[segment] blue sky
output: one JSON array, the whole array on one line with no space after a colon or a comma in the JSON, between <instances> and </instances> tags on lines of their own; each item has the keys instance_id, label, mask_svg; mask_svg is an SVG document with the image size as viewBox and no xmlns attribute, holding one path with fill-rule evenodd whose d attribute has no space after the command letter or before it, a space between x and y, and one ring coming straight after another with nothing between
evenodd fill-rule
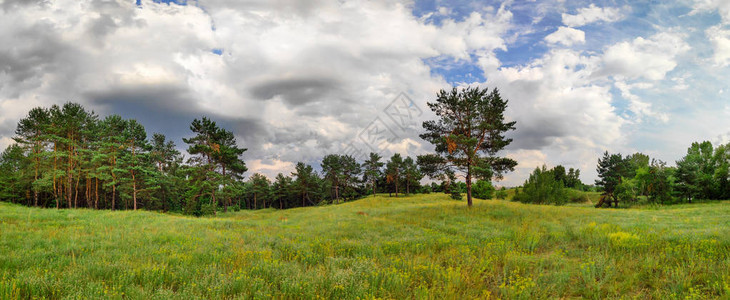
<instances>
[{"instance_id":1,"label":"blue sky","mask_svg":"<svg viewBox=\"0 0 730 300\"><path fill-rule=\"evenodd\" d=\"M513 144L502 153L519 161L518 169L498 184L519 185L534 168L542 164L581 168L584 182L595 180L595 161L603 151L630 153L640 151L673 164L693 141L730 142L730 101L727 83L730 79L730 3L722 0L642 1L458 1L212 0L184 1L143 0L102 2L84 1L5 1L0 7L0 126L0 148L9 145L16 123L30 108L75 100L103 115L114 113L139 120L151 132L164 132L181 146L190 120L206 114L235 132L239 142L250 150L244 155L250 170L270 176L291 171L298 160L317 165L323 155L345 149L376 150L387 157L396 152L412 156L432 151L432 146L419 138L420 122L433 117L426 105L440 89L467 85L498 89L510 102L506 117L518 122ZM387 107L403 93L421 110L406 125L390 123ZM395 137L374 147L357 138L378 119Z\"/></svg>"}]
</instances>

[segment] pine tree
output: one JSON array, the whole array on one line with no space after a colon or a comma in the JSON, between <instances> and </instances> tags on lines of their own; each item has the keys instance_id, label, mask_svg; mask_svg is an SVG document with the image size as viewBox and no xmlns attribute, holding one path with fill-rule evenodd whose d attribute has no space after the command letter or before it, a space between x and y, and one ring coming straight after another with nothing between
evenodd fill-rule
<instances>
[{"instance_id":1,"label":"pine tree","mask_svg":"<svg viewBox=\"0 0 730 300\"><path fill-rule=\"evenodd\" d=\"M298 193L301 198L301 205L302 207L306 206L307 201L313 204L312 201L313 196L317 193L318 185L318 179L316 174L313 170L312 166L305 164L302 162L298 162L295 168L295 172L292 172L292 176L296 177L294 184L296 193Z\"/></svg>"},{"instance_id":2,"label":"pine tree","mask_svg":"<svg viewBox=\"0 0 730 300\"><path fill-rule=\"evenodd\" d=\"M0 200L16 203L21 203L24 197L23 192L28 188L24 183L23 178L27 169L25 165L28 159L24 154L24 149L16 144L12 144L5 149L0 155Z\"/></svg>"},{"instance_id":3,"label":"pine tree","mask_svg":"<svg viewBox=\"0 0 730 300\"><path fill-rule=\"evenodd\" d=\"M493 89L490 94L487 89L469 88L459 90L454 87L450 93L443 90L438 93L436 102L428 104L429 108L437 115L438 119L424 122L423 127L427 131L419 136L425 140L435 145L436 154L418 156L418 162L424 172L432 178L443 178L445 173L459 171L465 174L468 207L472 207L472 199L471 190L472 178L481 179L501 179L505 172L512 171L517 164L514 160L497 156L497 153L513 141L505 137L505 133L515 129L515 122L506 122L504 116L508 101L502 98L497 89Z\"/></svg>"},{"instance_id":4,"label":"pine tree","mask_svg":"<svg viewBox=\"0 0 730 300\"><path fill-rule=\"evenodd\" d=\"M271 184L268 178L261 174L255 172L249 179L249 184L251 188L249 191L253 200L253 209L259 209L259 199L261 203L263 208L266 208L266 201L269 197L271 192L270 187Z\"/></svg>"},{"instance_id":5,"label":"pine tree","mask_svg":"<svg viewBox=\"0 0 730 300\"><path fill-rule=\"evenodd\" d=\"M371 152L368 159L363 164L363 168L365 169L364 174L364 180L370 183L372 187L372 193L374 197L376 193L376 185L378 177L381 176L381 169L384 165L384 163L380 161L383 158L379 154Z\"/></svg>"},{"instance_id":6,"label":"pine tree","mask_svg":"<svg viewBox=\"0 0 730 300\"><path fill-rule=\"evenodd\" d=\"M138 194L141 192L147 192L151 191L146 187L149 179L151 179L153 171L149 162L149 152L150 147L147 141L145 128L135 120L133 119L126 122L126 126L123 132L123 151L120 160L119 169L123 170L122 175L122 188L129 192L124 194L126 199L131 197L133 205L133 209L136 211L139 205L138 200Z\"/></svg>"},{"instance_id":7,"label":"pine tree","mask_svg":"<svg viewBox=\"0 0 730 300\"><path fill-rule=\"evenodd\" d=\"M401 181L401 177L404 168L403 163L403 159L399 153L395 153L386 164L386 178L388 184L393 184L395 192L395 197L398 197L400 181Z\"/></svg>"},{"instance_id":8,"label":"pine tree","mask_svg":"<svg viewBox=\"0 0 730 300\"><path fill-rule=\"evenodd\" d=\"M37 107L30 110L27 117L20 120L15 132L16 136L14 139L24 150L28 154L28 158L33 162L28 165L32 167L33 179L32 185L34 202L34 206L39 206L39 193L44 185L39 184L39 180L42 176L42 169L41 165L45 155L47 140L46 132L50 123L50 116L48 110L41 107Z\"/></svg>"},{"instance_id":9,"label":"pine tree","mask_svg":"<svg viewBox=\"0 0 730 300\"><path fill-rule=\"evenodd\" d=\"M288 200L291 194L292 184L293 186L292 178L285 176L280 172L277 176L272 188L275 200L279 202L279 209L283 209L286 201L288 206Z\"/></svg>"},{"instance_id":10,"label":"pine tree","mask_svg":"<svg viewBox=\"0 0 730 300\"><path fill-rule=\"evenodd\" d=\"M339 204L340 188L342 184L343 169L342 160L340 159L340 155L334 154L331 154L324 156L321 165L324 175L324 179L328 181L331 185L334 190L334 201Z\"/></svg>"},{"instance_id":11,"label":"pine tree","mask_svg":"<svg viewBox=\"0 0 730 300\"><path fill-rule=\"evenodd\" d=\"M423 176L414 160L410 157L406 157L403 161L403 175L406 186L406 194L410 194L410 186L415 186L419 185L419 183Z\"/></svg>"},{"instance_id":12,"label":"pine tree","mask_svg":"<svg viewBox=\"0 0 730 300\"><path fill-rule=\"evenodd\" d=\"M159 201L161 208L166 211L178 205L172 201L176 201L180 195L179 190L181 186L178 174L182 161L182 157L179 151L177 150L173 141L168 141L164 135L159 133L154 133L151 142L151 149L149 153L149 157L150 163L155 170L152 177L152 184L158 187L154 192L152 199Z\"/></svg>"},{"instance_id":13,"label":"pine tree","mask_svg":"<svg viewBox=\"0 0 730 300\"><path fill-rule=\"evenodd\" d=\"M98 165L95 172L95 178L103 183L102 188L111 188L111 201L109 208L114 211L117 207L117 188L125 171L119 167L119 159L122 154L121 148L123 148L124 140L124 132L127 127L127 121L118 115L110 115L103 120L100 125L101 136L96 146L97 151L92 159L92 164ZM98 202L98 190L99 186L95 186L95 202Z\"/></svg>"}]
</instances>

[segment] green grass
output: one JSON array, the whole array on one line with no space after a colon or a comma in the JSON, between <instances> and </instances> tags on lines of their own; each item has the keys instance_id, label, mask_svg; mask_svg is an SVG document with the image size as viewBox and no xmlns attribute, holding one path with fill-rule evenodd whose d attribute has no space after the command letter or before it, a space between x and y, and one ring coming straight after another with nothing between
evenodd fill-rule
<instances>
[{"instance_id":1,"label":"green grass","mask_svg":"<svg viewBox=\"0 0 730 300\"><path fill-rule=\"evenodd\" d=\"M506 298L510 299L573 298L697 299L730 297L730 201L645 209L596 209L586 206L539 206L492 200L476 200L474 208L467 209L464 202L449 200L447 195L433 194L402 198L374 197L340 205L286 210L241 211L210 218L193 218L149 212L34 209L0 202L0 299L50 298L219 299L244 298L394 298L398 299L427 298Z\"/></svg>"}]
</instances>

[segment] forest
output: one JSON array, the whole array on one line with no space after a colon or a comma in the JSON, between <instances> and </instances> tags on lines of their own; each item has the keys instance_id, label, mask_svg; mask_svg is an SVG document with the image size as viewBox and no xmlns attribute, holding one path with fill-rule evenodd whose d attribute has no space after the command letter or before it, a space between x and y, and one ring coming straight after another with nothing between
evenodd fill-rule
<instances>
[{"instance_id":1,"label":"forest","mask_svg":"<svg viewBox=\"0 0 730 300\"><path fill-rule=\"evenodd\" d=\"M480 199L491 199L495 194L492 180L498 180L518 164L514 160L494 155L513 141L503 135L515 128L515 122L505 122L503 114L507 104L497 89L455 88L450 91L441 91L429 106L440 118L424 123L425 132L420 136L435 145L436 153L409 157L396 153L386 160L379 153L371 153L366 161L359 162L350 155L330 154L322 158L319 172L311 165L299 161L291 174L278 174L273 180L259 173L243 178L247 168L243 158L246 149L237 143L234 134L207 117L193 120L190 125L191 137L183 139L189 157L184 157L175 143L161 133L148 134L144 126L134 119L125 119L118 115L100 116L76 103L33 108L18 123L13 143L0 154L0 200L38 207L112 209L140 209L180 212L193 215L215 214L218 210L274 208L282 209L336 203L379 193L388 193L396 197L403 194L441 192L460 200L465 192L470 207L473 190ZM580 170L559 165L549 170L544 166L536 168L523 185L514 188L514 201L542 204L562 204L588 200L569 190L600 191L604 195L596 206L644 203L690 203L695 199L727 199L730 195L730 144L715 147L708 141L692 144L683 157L672 168L662 161L641 153L626 156L605 152L596 165L599 179L592 186L580 182ZM430 184L421 185L424 178L431 179ZM504 187L497 196L504 199Z\"/></svg>"},{"instance_id":2,"label":"forest","mask_svg":"<svg viewBox=\"0 0 730 300\"><path fill-rule=\"evenodd\" d=\"M218 126L216 122L205 117L193 120L190 126L193 136L183 139L190 157L184 158L173 141L167 139L164 134L156 133L149 137L143 125L133 119L125 119L118 115L112 115L101 118L78 103L69 103L59 106L33 108L18 124L14 144L9 146L0 156L0 200L32 206L61 208L138 209L177 211L196 215L213 213L218 209L289 208L355 199L371 192L411 193L424 190L419 183L422 177L414 159L395 154L383 169L382 157L374 153L362 165L350 156L334 154L326 155L321 162L321 175L310 166L300 161L292 174L279 174L273 181L257 172L245 180L242 174L248 170L242 157L246 150L238 145L232 132Z\"/></svg>"}]
</instances>

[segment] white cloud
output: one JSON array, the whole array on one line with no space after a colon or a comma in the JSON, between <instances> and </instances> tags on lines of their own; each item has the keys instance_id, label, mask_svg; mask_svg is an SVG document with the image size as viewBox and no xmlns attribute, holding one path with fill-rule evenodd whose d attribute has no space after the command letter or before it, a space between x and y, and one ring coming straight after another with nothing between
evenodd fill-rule
<instances>
[{"instance_id":1,"label":"white cloud","mask_svg":"<svg viewBox=\"0 0 730 300\"><path fill-rule=\"evenodd\" d=\"M585 32L577 29L561 26L558 30L545 37L545 41L551 44L557 44L559 43L569 47L578 44L585 44Z\"/></svg>"},{"instance_id":2,"label":"white cloud","mask_svg":"<svg viewBox=\"0 0 730 300\"><path fill-rule=\"evenodd\" d=\"M590 4L589 7L578 9L576 15L563 13L562 18L563 24L572 27L579 27L588 24L601 21L608 22L615 22L624 18L621 8L603 7L604 8L598 7L594 4Z\"/></svg>"},{"instance_id":3,"label":"white cloud","mask_svg":"<svg viewBox=\"0 0 730 300\"><path fill-rule=\"evenodd\" d=\"M693 10L689 14L692 15L699 13L711 11L717 11L725 24L730 23L730 2L723 0L694 0Z\"/></svg>"},{"instance_id":4,"label":"white cloud","mask_svg":"<svg viewBox=\"0 0 730 300\"><path fill-rule=\"evenodd\" d=\"M643 117L647 117L654 118L664 123L669 122L669 115L666 113L656 111L649 102L644 101L638 96L631 92L631 88L642 88L642 84L634 85L630 85L622 81L614 82L616 87L621 93L622 97L629 101L628 109L635 114L635 118L632 119L633 123L639 123L643 121Z\"/></svg>"},{"instance_id":5,"label":"white cloud","mask_svg":"<svg viewBox=\"0 0 730 300\"><path fill-rule=\"evenodd\" d=\"M266 160L256 159L247 161L248 173L250 174L259 173L266 176L271 180L274 180L277 174L281 173L288 176L289 174L295 170L294 164L290 162L273 159L271 160Z\"/></svg>"},{"instance_id":6,"label":"white cloud","mask_svg":"<svg viewBox=\"0 0 730 300\"><path fill-rule=\"evenodd\" d=\"M3 137L1 138L0 139L0 153L6 149L9 145L16 143L9 137Z\"/></svg>"},{"instance_id":7,"label":"white cloud","mask_svg":"<svg viewBox=\"0 0 730 300\"><path fill-rule=\"evenodd\" d=\"M252 172L259 171L271 176L286 171L298 160L316 165L324 154L339 151L378 115L387 121L382 111L399 92L406 92L425 113L415 123L434 117L424 104L440 89L450 85L423 60L444 62L444 69L474 63L483 71L489 87L498 87L510 102L507 117L518 121L509 155L519 159L520 168L504 182L519 185L536 165L580 167L585 180L594 177L596 156L606 150L614 152L625 150L634 126L675 126L671 130L691 130L684 135L653 127L653 134L670 136L685 151L686 138L696 138L696 132L711 132L705 127L692 127L693 118L672 114L672 122L631 122L618 113L611 89L617 89L628 102L626 109L645 120L667 121L670 102L662 93L680 94L705 114L716 113L715 101L725 105L725 98L705 100L698 91L696 70L688 70L688 63L707 63L695 53L710 53L704 49L691 50L687 42L703 33L711 40L715 54L709 62L725 68L730 64L730 36L726 28L663 31L663 27L682 24L660 24L636 29L642 37L624 35L609 23L628 18L639 23L653 20L649 17L638 20L624 8L588 6L562 16L564 25L542 39L542 18L564 11L565 2L553 1L475 8L465 16L461 10L444 7L421 18L414 16L412 0L361 1L227 0L200 0L198 5L169 5L143 0L140 8L131 1L7 1L0 4L0 136L0 147L7 144L17 121L33 107L75 100L102 114L115 113L138 118L150 131L161 131L176 139L189 133L187 127L192 118L208 115L235 132L241 145L250 149L243 155ZM416 155L432 147L417 137L417 130L398 131L398 139L384 149ZM726 1L697 1L694 12L716 10L727 20L729 10ZM597 39L585 39L608 34L620 41L607 46L589 44ZM712 75L721 84L727 81L725 71L717 67ZM706 127L720 128L727 118L725 114ZM545 54L542 47L521 47L541 43L550 46ZM702 82L712 92L723 86ZM527 11L528 18L513 18L512 10L521 17ZM581 52L565 49L580 45ZM501 57L511 61L503 67Z\"/></svg>"},{"instance_id":8,"label":"white cloud","mask_svg":"<svg viewBox=\"0 0 730 300\"><path fill-rule=\"evenodd\" d=\"M713 59L716 65L723 67L730 65L730 30L725 30L720 26L714 26L707 29L705 33L709 39L713 46Z\"/></svg>"},{"instance_id":9,"label":"white cloud","mask_svg":"<svg viewBox=\"0 0 730 300\"><path fill-rule=\"evenodd\" d=\"M520 149L522 150L513 151L505 156L519 162L520 167L532 170L536 167L542 166L548 159L546 155L542 151L538 150L528 150Z\"/></svg>"},{"instance_id":10,"label":"white cloud","mask_svg":"<svg viewBox=\"0 0 730 300\"><path fill-rule=\"evenodd\" d=\"M424 59L434 57L497 62L494 49L507 50L502 36L510 26L512 15L505 7L478 9L458 21L447 18L436 25L413 16L411 1L226 1L208 0L185 6L143 0L139 7L132 1L109 2L64 0L35 5L17 5L0 11L0 136L7 140L18 121L30 108L75 100L102 114L116 113L140 119L150 132L162 131L175 139L188 134L187 126L193 117L210 116L235 132L240 144L250 149L244 155L252 171L267 170L300 160L314 163L324 154L340 151L401 92L407 92L424 111L426 102L440 89L450 86L440 76L432 74ZM425 151L417 131L398 132L400 139L385 149L408 151L412 155ZM440 15L450 16L448 9L440 9ZM213 54L212 49L220 49L221 55Z\"/></svg>"},{"instance_id":11,"label":"white cloud","mask_svg":"<svg viewBox=\"0 0 730 300\"><path fill-rule=\"evenodd\" d=\"M690 46L683 40L683 34L667 32L661 32L647 39L639 37L629 42L621 42L608 47L603 54L603 68L599 73L600 75L629 78L630 79L643 78L651 80L660 80L665 78L666 74L677 66L677 57L682 54L690 50Z\"/></svg>"},{"instance_id":12,"label":"white cloud","mask_svg":"<svg viewBox=\"0 0 730 300\"><path fill-rule=\"evenodd\" d=\"M505 98L509 100L508 116L517 121L517 130L513 135L515 139L511 156L527 153L545 153L543 163L549 165L561 164L567 167L580 167L584 177L589 178L594 175L594 157L605 149L614 148L624 143L621 128L625 121L615 112L609 87L595 81L592 75L601 65L598 57L582 55L578 52L566 49L555 49L526 66L504 68L488 74L488 85L498 87ZM505 176L505 185L518 185L532 169L538 165L543 156L533 155L524 165L520 162L521 171Z\"/></svg>"}]
</instances>

